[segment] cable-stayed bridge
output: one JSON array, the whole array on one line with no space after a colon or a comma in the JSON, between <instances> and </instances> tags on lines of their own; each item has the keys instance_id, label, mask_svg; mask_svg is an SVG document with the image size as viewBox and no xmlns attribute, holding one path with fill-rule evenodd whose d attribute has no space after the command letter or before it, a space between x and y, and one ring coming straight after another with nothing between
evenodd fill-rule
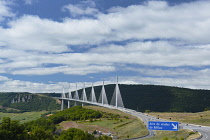
<instances>
[{"instance_id":1,"label":"cable-stayed bridge","mask_svg":"<svg viewBox=\"0 0 210 140\"><path fill-rule=\"evenodd\" d=\"M124 108L124 104L122 99L118 83L117 81L114 89L110 104L109 104L107 99L106 92L104 85L104 81L103 83L100 94L99 98L97 101L96 97L93 84L92 83L91 92L88 98L85 90L85 84L82 90L82 93L80 97L79 96L77 88L77 84L76 87L76 89L73 95L72 93L69 85L69 89L68 93L65 93L64 88L63 86L63 91L61 95L61 98L59 98L61 101L61 110L65 109L64 108L64 101L68 101L68 108L70 108L70 102L74 102L74 106L76 106L78 102L81 102L83 106L85 104L83 103L90 104L105 107L107 108L120 110L127 113L131 114L138 117L140 117L135 114L132 114L133 110L126 108ZM148 138L154 136L154 132L151 130L148 130L150 135L144 136ZM142 119L142 120L147 126L148 119ZM144 115L147 117L149 116ZM138 138L140 139L144 138L142 137L143 138Z\"/></svg>"},{"instance_id":2,"label":"cable-stayed bridge","mask_svg":"<svg viewBox=\"0 0 210 140\"><path fill-rule=\"evenodd\" d=\"M90 96L88 97L87 97L85 89L85 85L84 85L81 96L79 96L77 88L77 84L76 87L76 89L73 95L71 92L70 87L68 93L66 94L63 86L63 91L60 98L59 98L61 101L61 110L65 109L64 108L64 101L68 101L68 108L70 108L70 102L74 102L75 107L79 101L80 102L84 105L84 103L89 104L100 106L113 109L117 109L122 111L126 113L128 113L141 119L148 128L148 121L160 121L164 122L164 121L168 122L170 120L165 120L154 117L147 114L141 113L142 112L137 112L131 109L125 108L124 107L123 101L121 95L118 83L117 81L110 104L108 102L104 85L104 81L102 87L99 98L97 101L94 89L94 87L92 84ZM204 126L199 126L191 124L188 125L184 124L180 124L180 127L184 129L190 129L194 131L198 131L201 135L200 140L207 140L210 136L210 127ZM153 137L155 136L155 132L152 130L148 130L149 134L145 136L140 138L134 138L137 139L143 139Z\"/></svg>"},{"instance_id":3,"label":"cable-stayed bridge","mask_svg":"<svg viewBox=\"0 0 210 140\"><path fill-rule=\"evenodd\" d=\"M118 82L116 82L115 90L114 90L112 98L110 104L109 104L107 99L106 92L104 85L104 81L103 83L100 95L98 100L97 101L96 97L93 84L92 84L90 96L88 98L85 89L85 85L84 83L84 88L82 89L82 93L80 97L79 96L77 88L77 84L76 87L76 89L73 95L70 88L70 86L69 85L69 90L67 94L65 92L63 86L63 91L61 95L61 98L59 98L61 101L61 110L65 109L64 108L64 101L68 101L68 108L70 108L70 102L74 102L75 107L79 102L81 102L83 106L85 104L83 103L90 104L105 107L110 108L114 108L123 109L124 107L123 101L121 95L119 87Z\"/></svg>"}]
</instances>

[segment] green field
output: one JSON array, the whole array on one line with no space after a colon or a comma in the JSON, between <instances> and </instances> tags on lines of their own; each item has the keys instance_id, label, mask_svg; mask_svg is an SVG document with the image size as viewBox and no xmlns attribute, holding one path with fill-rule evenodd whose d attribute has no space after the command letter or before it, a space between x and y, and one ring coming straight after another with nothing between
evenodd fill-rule
<instances>
[{"instance_id":1,"label":"green field","mask_svg":"<svg viewBox=\"0 0 210 140\"><path fill-rule=\"evenodd\" d=\"M41 117L41 114L43 114L49 111L41 111L39 112L32 112L18 113L4 113L0 112L0 121L1 121L3 117L9 117L13 120L19 120L21 124L22 123L27 122L33 120L35 120Z\"/></svg>"},{"instance_id":2,"label":"green field","mask_svg":"<svg viewBox=\"0 0 210 140\"><path fill-rule=\"evenodd\" d=\"M100 111L105 112L108 114L110 113L115 115L119 115L121 117L117 118L103 118L92 121L94 122L86 121L76 121L78 122L67 121L63 122L60 124L63 129L65 130L71 127L75 127L81 129L85 131L92 132L95 130L97 130L101 131L105 133L111 133L118 136L120 139L131 138L141 137L146 135L149 133L148 132L145 126L140 119L139 119L135 117L117 110L109 109L101 107L93 106L85 106L85 108L87 108Z\"/></svg>"},{"instance_id":3,"label":"green field","mask_svg":"<svg viewBox=\"0 0 210 140\"><path fill-rule=\"evenodd\" d=\"M203 111L205 112L189 113L176 113L174 112L172 113L152 112L148 114L154 116L161 118L169 120L178 121L178 122L187 123L195 124L199 125L210 126L210 111Z\"/></svg>"},{"instance_id":4,"label":"green field","mask_svg":"<svg viewBox=\"0 0 210 140\"><path fill-rule=\"evenodd\" d=\"M122 120L124 121L118 124L117 125L110 121L111 120L106 120L102 121L94 122L92 124L97 125L104 126L113 130L122 138L126 138L126 136L129 136L129 138L133 137L139 137L144 136L148 133L147 130L141 121L142 120L139 120L129 114L124 113L117 110L114 110L100 107L94 106L87 106L87 108L98 110L105 112L116 114L123 116L127 116L131 119L127 120ZM155 137L147 139L148 140L164 140L162 139L166 137L170 140L176 140L176 138L181 139L179 138L184 137L187 135L192 131L190 130L181 130L177 132L171 131L156 131L157 135ZM130 122L128 121L132 122L125 127L117 127L122 125L121 124L126 123L127 122L125 121ZM161 116L164 116L165 113L162 113ZM165 118L168 119L170 118ZM193 112L192 114L194 114ZM153 113L152 115L154 115ZM88 123L90 124L92 123Z\"/></svg>"},{"instance_id":5,"label":"green field","mask_svg":"<svg viewBox=\"0 0 210 140\"><path fill-rule=\"evenodd\" d=\"M61 127L65 126L67 130L71 125L76 128L91 132L95 130L101 130L109 133L110 132L120 137L120 139L130 138L134 138L144 136L148 134L148 132L142 121L135 117L117 110L109 109L101 107L93 106L85 106L85 108L87 108L117 115L121 115L118 119L110 118L102 118L97 120L93 120L93 122L88 121L68 122L70 121L63 122L61 123ZM205 111L207 112L191 113L158 113L160 112L154 113L149 113L149 116L150 115L171 120L190 123L210 125L210 111ZM13 120L18 120L22 123L26 122L40 118L42 114L49 112L47 111L42 111L38 112L34 112L16 113L4 113L0 112L0 120L4 117L9 117ZM175 140L176 138L181 139L179 138L184 137L190 133L190 130L181 130L177 132L163 131L157 131L156 130L157 134L155 137L147 139L148 140L162 140L166 137L170 140Z\"/></svg>"},{"instance_id":6,"label":"green field","mask_svg":"<svg viewBox=\"0 0 210 140\"><path fill-rule=\"evenodd\" d=\"M116 114L123 116L127 116L132 119L126 120L128 121L135 120L129 125L131 126L126 126L126 128L116 128L115 124L114 124L111 122L101 121L103 122L96 122L92 124L104 126L109 128L113 130L113 128L115 128L114 131L120 136L124 138L128 135L132 137L138 137L143 136L147 134L146 132L147 132L146 128L145 128L140 120L137 120L129 114L126 114L117 110L114 110L100 107L92 106L87 106L87 108L98 110L105 112ZM158 113L160 112L154 113L149 113L149 115L150 115L166 119L170 120L170 119L175 121L182 120L183 122L188 121L188 123L191 122L203 121L203 123L205 123L204 119L205 119L209 120L209 124L210 124L210 111L204 111L206 112L194 113ZM147 139L148 140L163 140L163 138L167 137L168 139L169 140L176 140L176 138L181 139L179 138L183 138L188 135L191 131L192 130L181 130L176 132L172 131L156 131L157 135L155 137ZM195 134L197 135L193 135L191 136L199 137L199 135ZM134 128L137 127L138 125L138 128ZM141 122L140 123L140 124L137 123ZM127 131L130 130L132 131Z\"/></svg>"},{"instance_id":7,"label":"green field","mask_svg":"<svg viewBox=\"0 0 210 140\"><path fill-rule=\"evenodd\" d=\"M185 129L178 131L156 131L157 135L154 137L146 139L147 140L162 140L167 137L168 139L169 140L178 140L182 138L183 138L189 134L190 131L191 133L191 130L183 130Z\"/></svg>"},{"instance_id":8,"label":"green field","mask_svg":"<svg viewBox=\"0 0 210 140\"><path fill-rule=\"evenodd\" d=\"M121 138L134 138L144 136L148 134L148 132L147 130L141 121L137 119L121 119L122 121L111 120L103 119L100 121L84 123L87 125L96 125L104 127L110 129L116 135L120 137Z\"/></svg>"}]
</instances>

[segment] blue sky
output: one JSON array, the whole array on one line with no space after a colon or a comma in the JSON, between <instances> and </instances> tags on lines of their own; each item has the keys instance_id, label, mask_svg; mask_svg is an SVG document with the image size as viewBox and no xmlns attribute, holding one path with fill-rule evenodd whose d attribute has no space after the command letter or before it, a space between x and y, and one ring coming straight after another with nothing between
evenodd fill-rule
<instances>
[{"instance_id":1,"label":"blue sky","mask_svg":"<svg viewBox=\"0 0 210 140\"><path fill-rule=\"evenodd\" d=\"M119 75L119 82L125 84L153 84L184 87L198 89L210 89L210 11L210 0L168 0L163 1L145 0L65 0L60 1L52 0L0 0L0 91L5 92L13 91L40 92L61 92L63 84L67 90L69 83L74 90L76 82L80 89L85 81L86 86L91 86L92 81L96 85L100 85L104 79L106 84L115 83L115 77Z\"/></svg>"}]
</instances>

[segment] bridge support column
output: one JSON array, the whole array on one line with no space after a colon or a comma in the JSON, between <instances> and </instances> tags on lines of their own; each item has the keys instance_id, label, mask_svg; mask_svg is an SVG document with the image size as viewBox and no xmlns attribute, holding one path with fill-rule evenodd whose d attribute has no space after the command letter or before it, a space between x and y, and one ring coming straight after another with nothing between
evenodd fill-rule
<instances>
[{"instance_id":1,"label":"bridge support column","mask_svg":"<svg viewBox=\"0 0 210 140\"><path fill-rule=\"evenodd\" d=\"M64 108L64 101L65 100L61 99L61 112Z\"/></svg>"},{"instance_id":2,"label":"bridge support column","mask_svg":"<svg viewBox=\"0 0 210 140\"><path fill-rule=\"evenodd\" d=\"M77 106L77 102L76 100L74 106Z\"/></svg>"},{"instance_id":3,"label":"bridge support column","mask_svg":"<svg viewBox=\"0 0 210 140\"><path fill-rule=\"evenodd\" d=\"M70 101L68 99L68 108L70 108Z\"/></svg>"}]
</instances>

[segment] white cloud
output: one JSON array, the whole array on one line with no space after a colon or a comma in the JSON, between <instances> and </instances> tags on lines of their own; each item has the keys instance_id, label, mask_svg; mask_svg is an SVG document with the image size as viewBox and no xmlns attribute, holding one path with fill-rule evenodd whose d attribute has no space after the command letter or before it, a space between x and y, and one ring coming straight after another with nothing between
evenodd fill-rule
<instances>
[{"instance_id":1,"label":"white cloud","mask_svg":"<svg viewBox=\"0 0 210 140\"><path fill-rule=\"evenodd\" d=\"M40 18L31 16L25 16L20 19L15 21L10 22L10 24L11 28L6 29L0 28L0 33L2 36L0 40L7 46L14 49L24 50L28 50L46 52L59 52L70 51L66 45L69 44L62 40L62 32L58 27L63 26L58 23L48 20L41 20ZM57 36L61 35L60 37Z\"/></svg>"},{"instance_id":2,"label":"white cloud","mask_svg":"<svg viewBox=\"0 0 210 140\"><path fill-rule=\"evenodd\" d=\"M150 77L132 76L123 76L119 78L121 79L121 82L119 83L126 84L149 84L160 85L173 86L189 88L196 89L210 89L210 87L208 83L210 82L209 78L210 78L209 76L205 77L181 77L177 78L159 77Z\"/></svg>"},{"instance_id":3,"label":"white cloud","mask_svg":"<svg viewBox=\"0 0 210 140\"><path fill-rule=\"evenodd\" d=\"M169 6L164 2L156 2L152 1L147 5L135 5L124 8L115 8L115 11L107 14L98 13L96 19L69 19L67 18L62 22L53 21L48 19L42 19L36 16L26 15L16 20L11 21L9 24L10 27L6 29L0 27L0 42L9 47L25 50L33 50L45 52L62 52L69 51L67 45L79 45L90 44L97 45L101 43L112 41L122 41L132 39L136 39L140 40L147 39L170 39L180 41L183 43L198 44L209 44L210 42L208 36L210 36L210 13L208 12L210 8L210 1L198 1L180 5L173 6ZM157 3L161 3L155 8L154 8Z\"/></svg>"},{"instance_id":4,"label":"white cloud","mask_svg":"<svg viewBox=\"0 0 210 140\"><path fill-rule=\"evenodd\" d=\"M205 69L207 70L203 70L196 72L197 71L189 72L193 75L198 75L194 77L186 76L188 77L178 77L174 78L168 77L160 77L130 76L120 76L119 79L119 83L122 84L150 84L161 85L174 86L191 88L198 89L210 89L209 87L210 77L210 69ZM65 91L67 92L69 87L69 83L71 85L71 89L73 92L76 88L76 83L77 85L77 89L80 89L84 87L84 83L82 82L73 83L63 82L58 82L40 83L36 83L27 81L15 80L2 76L0 76L0 81L4 82L0 84L0 91L3 92L21 92L42 93L52 93L56 92L57 93L61 93L63 85L64 85ZM105 79L105 85L108 84L114 84L116 81L116 77L109 77ZM94 86L102 85L102 81L100 80L95 82L94 81ZM86 87L90 87L92 84L91 82L87 82L85 83Z\"/></svg>"},{"instance_id":5,"label":"white cloud","mask_svg":"<svg viewBox=\"0 0 210 140\"><path fill-rule=\"evenodd\" d=\"M93 1L87 0L88 1L83 1L78 4L71 4L65 5L62 9L63 11L67 11L68 10L73 17L79 16L82 15L94 15L98 13L99 13L98 9L95 8L96 5L95 4Z\"/></svg>"},{"instance_id":6,"label":"white cloud","mask_svg":"<svg viewBox=\"0 0 210 140\"><path fill-rule=\"evenodd\" d=\"M210 53L209 45L203 46L205 45L199 46L175 46L166 41L162 41L152 42L148 41L150 42L140 42L128 43L128 44L124 46L114 45L101 47L101 46L93 49L88 52L95 54L98 54L98 61L100 57L103 57L102 61L105 63L115 63L132 64L136 64L154 66L176 67L183 66L201 66L210 65L208 61L210 57L209 55Z\"/></svg>"},{"instance_id":7,"label":"white cloud","mask_svg":"<svg viewBox=\"0 0 210 140\"><path fill-rule=\"evenodd\" d=\"M25 4L30 5L33 3L33 0L24 0Z\"/></svg>"},{"instance_id":8,"label":"white cloud","mask_svg":"<svg viewBox=\"0 0 210 140\"><path fill-rule=\"evenodd\" d=\"M115 67L113 66L102 66L92 65L88 66L89 65L82 67L73 67L75 66L70 67L66 66L52 67L46 68L48 67L42 68L32 68L17 70L15 70L11 73L14 74L31 75L49 75L59 73L69 74L74 75L84 75L94 73L106 72L110 72L115 71Z\"/></svg>"},{"instance_id":9,"label":"white cloud","mask_svg":"<svg viewBox=\"0 0 210 140\"><path fill-rule=\"evenodd\" d=\"M90 1L85 1L77 5L66 5L65 8L70 10L74 16L81 15L94 15L95 19L89 18L73 19L67 18L60 22L47 19L43 19L37 16L25 15L9 22L8 28L0 27L0 73L18 74L25 75L43 75L59 73L78 75L84 75L92 73L97 73L119 71L123 70L136 71L142 74L145 73L148 77L140 77L143 83L165 84L192 87L196 87L196 81L200 80L198 87L202 88L207 88L208 79L204 76L209 74L208 69L202 68L210 65L210 42L209 38L210 34L210 0L198 1L172 6L163 1L149 1L143 5L133 5L125 8L121 7L116 7L109 10L107 14L100 13L95 7L95 3ZM34 83L11 80L13 81L6 81L15 87L19 84L28 85L19 90L24 91L31 88L35 91L35 87L41 87L47 91L51 88L41 83ZM6 1L0 1L0 21L6 17L10 17L14 16ZM75 53L71 46L75 45L82 46L94 45L98 46L86 52L81 52ZM127 42L126 45L109 45L111 41L122 41ZM188 66L197 67L201 67L199 71L189 69L178 68ZM148 66L148 69L139 69L131 66L134 64L139 65ZM124 81L136 83L142 82L132 77ZM161 41L143 41L152 39ZM157 67L161 67L157 69L150 68L150 66ZM155 78L152 76L158 76L163 78ZM168 69L163 71L162 67ZM88 7L87 8L87 3L91 3ZM72 11L73 7L77 10ZM103 46L100 44L108 44ZM2 89L6 90L6 86ZM189 81L192 81L191 86ZM46 90L44 86L48 87ZM134 42L133 40L139 40Z\"/></svg>"},{"instance_id":10,"label":"white cloud","mask_svg":"<svg viewBox=\"0 0 210 140\"><path fill-rule=\"evenodd\" d=\"M6 81L10 80L10 79L4 76L1 76L0 74L0 81Z\"/></svg>"},{"instance_id":11,"label":"white cloud","mask_svg":"<svg viewBox=\"0 0 210 140\"><path fill-rule=\"evenodd\" d=\"M9 5L12 3L10 1L2 0L0 2L0 22L6 18L7 17L13 17L14 15L14 14L9 7Z\"/></svg>"},{"instance_id":12,"label":"white cloud","mask_svg":"<svg viewBox=\"0 0 210 140\"><path fill-rule=\"evenodd\" d=\"M70 5L66 5L63 9L65 10L63 11L68 10L69 10L72 16L75 17L79 15L93 15L99 12L98 11L98 10L94 8L88 7L84 9L78 6L72 5L74 4L68 4Z\"/></svg>"},{"instance_id":13,"label":"white cloud","mask_svg":"<svg viewBox=\"0 0 210 140\"><path fill-rule=\"evenodd\" d=\"M36 83L35 83L27 81L13 80L9 80L11 81L7 81L0 85L1 92L24 92L39 93L43 93L47 92L52 93L57 92L61 92L61 89L62 85L57 84L59 83L53 84Z\"/></svg>"},{"instance_id":14,"label":"white cloud","mask_svg":"<svg viewBox=\"0 0 210 140\"><path fill-rule=\"evenodd\" d=\"M137 42L129 43L124 46L116 45L112 45L102 46L95 48L91 49L87 52L79 53L49 54L42 53L26 52L18 50L2 50L0 54L4 59L0 65L2 72L6 71L13 74L36 75L40 75L60 73L69 74L80 75L84 75L92 73L109 72L118 70L122 69L125 70L129 70L126 65L128 64L130 65L134 64L148 66L170 67L174 67L178 70L180 66L191 66L195 67L208 66L210 65L209 59L210 49L209 45L189 46L184 46L178 47L173 45L169 42L163 41L152 42L148 41L149 42ZM170 70L167 72L173 74Z\"/></svg>"},{"instance_id":15,"label":"white cloud","mask_svg":"<svg viewBox=\"0 0 210 140\"><path fill-rule=\"evenodd\" d=\"M41 83L26 81L16 80L10 79L6 77L2 76L0 76L0 81L2 82L0 85L0 92L22 92L39 93L62 93L63 87L64 85L65 91L66 92L70 91L69 90L69 84L71 85L70 87L73 92L76 88L76 84L77 84L77 88L78 90L83 88L84 87L84 83L82 82L73 83L63 82L53 82L49 81L48 83ZM102 85L102 81L96 81L98 82L94 82L94 86ZM87 82L85 83L86 87L88 87L92 86L92 82ZM108 80L104 82L106 83L104 84L110 84L113 82Z\"/></svg>"},{"instance_id":16,"label":"white cloud","mask_svg":"<svg viewBox=\"0 0 210 140\"><path fill-rule=\"evenodd\" d=\"M116 8L113 13L106 15L101 16L100 18L103 23L110 26L114 31L115 29L115 38L120 39L127 39L131 38L140 39L154 39L158 38L163 39L175 39L185 41L189 43L209 43L208 39L204 36L209 35L208 29L209 31L210 14L207 12L210 7L210 1L200 1L184 4L172 6L168 6L166 2L160 1L149 1L148 5L130 6L126 8Z\"/></svg>"}]
</instances>

